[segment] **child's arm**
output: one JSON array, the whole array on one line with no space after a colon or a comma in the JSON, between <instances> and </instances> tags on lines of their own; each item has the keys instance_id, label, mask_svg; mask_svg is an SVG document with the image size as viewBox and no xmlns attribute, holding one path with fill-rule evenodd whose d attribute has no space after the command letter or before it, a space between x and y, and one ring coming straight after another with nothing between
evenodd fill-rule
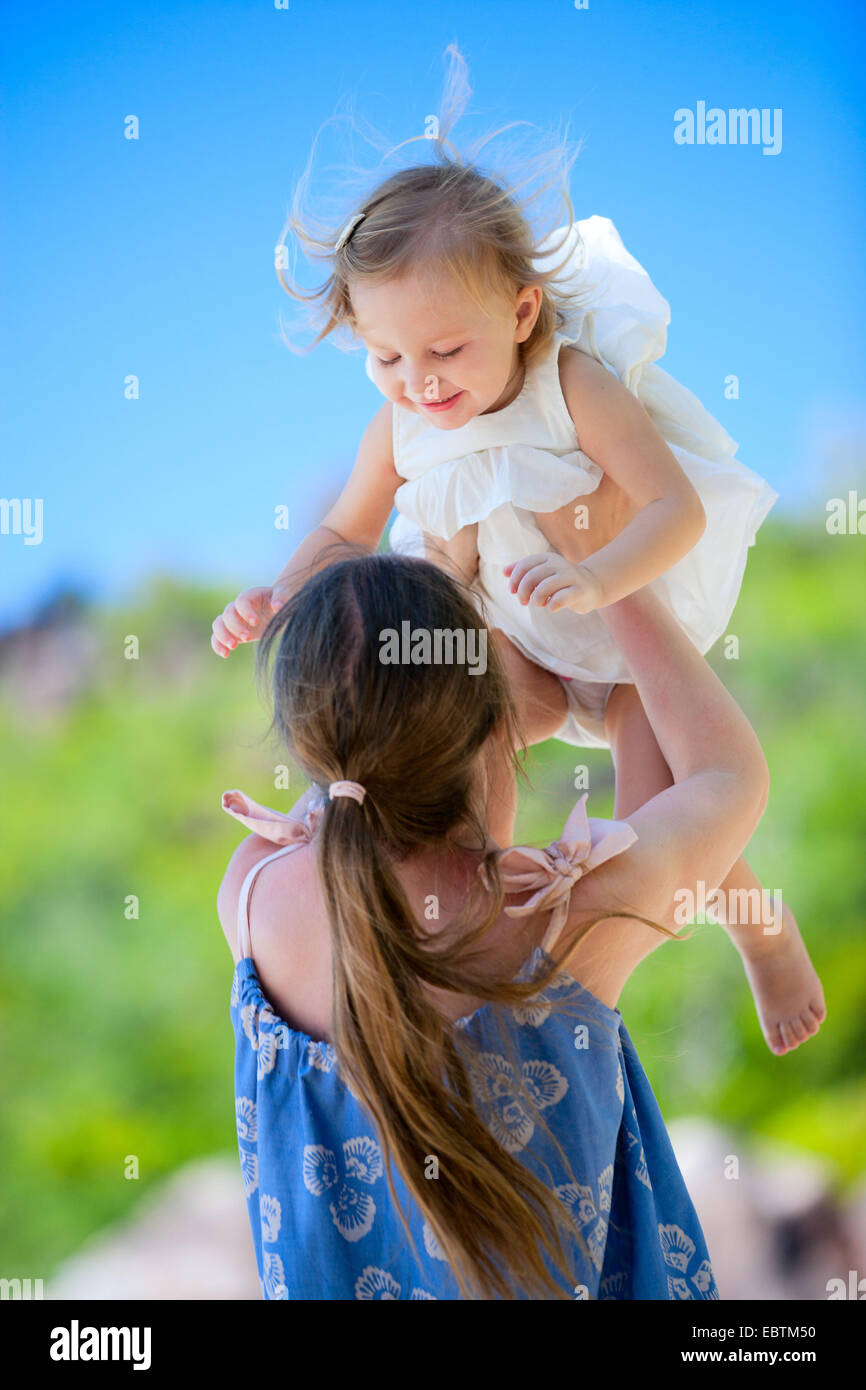
<instances>
[{"instance_id":1,"label":"child's arm","mask_svg":"<svg viewBox=\"0 0 866 1390\"><path fill-rule=\"evenodd\" d=\"M691 550L704 532L706 519L699 496L673 454L659 434L642 404L602 364L579 350L563 352L560 376L564 397L578 433L581 450L601 468L639 510L614 538L577 565L578 588L584 595L569 604L583 611L612 604L661 576Z\"/></svg>"},{"instance_id":2,"label":"child's arm","mask_svg":"<svg viewBox=\"0 0 866 1390\"><path fill-rule=\"evenodd\" d=\"M340 556L337 552L322 553L340 541L358 544L373 553L379 544L393 506L395 492L402 482L394 467L392 441L392 402L385 402L370 422L362 438L353 470L338 499L319 525L301 543L272 586L247 590L236 598L213 623L212 648L221 656L227 656L239 643L257 639L270 618L313 573Z\"/></svg>"}]
</instances>

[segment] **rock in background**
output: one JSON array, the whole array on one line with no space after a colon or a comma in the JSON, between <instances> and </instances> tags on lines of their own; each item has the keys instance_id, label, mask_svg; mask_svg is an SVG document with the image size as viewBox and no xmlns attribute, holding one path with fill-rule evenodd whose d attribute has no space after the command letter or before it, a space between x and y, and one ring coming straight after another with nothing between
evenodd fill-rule
<instances>
[{"instance_id":1,"label":"rock in background","mask_svg":"<svg viewBox=\"0 0 866 1390\"><path fill-rule=\"evenodd\" d=\"M704 1118L674 1120L668 1127L674 1150L704 1231L721 1298L749 1300L827 1300L829 1279L843 1279L847 1287L851 1269L866 1277L866 1183L843 1202L836 1197L836 1170L824 1159L785 1149L744 1144L733 1135ZM738 1159L739 1177L725 1177L733 1168L731 1158Z\"/></svg>"},{"instance_id":2,"label":"rock in background","mask_svg":"<svg viewBox=\"0 0 866 1390\"><path fill-rule=\"evenodd\" d=\"M239 1300L261 1299L261 1293L238 1161L219 1156L185 1165L171 1179L141 1201L131 1218L104 1229L58 1267L45 1289L46 1299Z\"/></svg>"}]
</instances>

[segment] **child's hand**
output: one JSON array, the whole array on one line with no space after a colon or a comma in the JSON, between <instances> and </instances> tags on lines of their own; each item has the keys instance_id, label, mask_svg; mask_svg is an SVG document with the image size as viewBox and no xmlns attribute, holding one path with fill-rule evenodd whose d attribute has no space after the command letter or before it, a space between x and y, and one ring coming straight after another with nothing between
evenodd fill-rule
<instances>
[{"instance_id":1,"label":"child's hand","mask_svg":"<svg viewBox=\"0 0 866 1390\"><path fill-rule=\"evenodd\" d=\"M531 603L552 611L568 607L579 613L588 613L601 606L603 597L600 584L591 573L585 564L572 564L556 553L530 555L505 567L504 572L511 580L510 589L524 606Z\"/></svg>"},{"instance_id":2,"label":"child's hand","mask_svg":"<svg viewBox=\"0 0 866 1390\"><path fill-rule=\"evenodd\" d=\"M286 592L276 586L253 588L243 592L232 602L228 604L222 614L213 622L211 646L217 654L225 658L239 643L256 640L261 634L270 619L284 604L288 596Z\"/></svg>"}]
</instances>

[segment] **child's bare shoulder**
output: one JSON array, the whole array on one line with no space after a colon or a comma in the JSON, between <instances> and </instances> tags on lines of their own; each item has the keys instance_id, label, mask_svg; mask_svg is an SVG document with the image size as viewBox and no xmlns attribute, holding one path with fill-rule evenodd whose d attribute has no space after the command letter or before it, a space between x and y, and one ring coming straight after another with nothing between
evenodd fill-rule
<instances>
[{"instance_id":1,"label":"child's bare shoulder","mask_svg":"<svg viewBox=\"0 0 866 1390\"><path fill-rule=\"evenodd\" d=\"M580 393L594 390L600 386L617 385L617 381L602 363L592 356L582 350L565 343L560 346L558 363L560 383L567 400L569 393Z\"/></svg>"},{"instance_id":2,"label":"child's bare shoulder","mask_svg":"<svg viewBox=\"0 0 866 1390\"><path fill-rule=\"evenodd\" d=\"M590 354L564 344L560 350L559 373L562 394L569 413L591 457L596 458L591 446L603 445L613 430L619 434L624 429L646 429L649 423L641 405L613 372Z\"/></svg>"}]
</instances>

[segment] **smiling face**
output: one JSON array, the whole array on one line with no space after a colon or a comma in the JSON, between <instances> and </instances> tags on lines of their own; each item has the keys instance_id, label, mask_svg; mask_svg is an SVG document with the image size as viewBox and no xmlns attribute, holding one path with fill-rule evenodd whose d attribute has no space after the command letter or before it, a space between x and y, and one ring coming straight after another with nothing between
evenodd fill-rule
<instances>
[{"instance_id":1,"label":"smiling face","mask_svg":"<svg viewBox=\"0 0 866 1390\"><path fill-rule=\"evenodd\" d=\"M454 278L442 272L413 270L411 274L380 283L354 281L350 289L356 332L369 350L373 379L385 398L429 419L437 429L456 429L477 415L505 407L518 393L524 379L517 345L531 335L541 304L541 288L532 286L510 294L491 294L484 308L476 304Z\"/></svg>"}]
</instances>

